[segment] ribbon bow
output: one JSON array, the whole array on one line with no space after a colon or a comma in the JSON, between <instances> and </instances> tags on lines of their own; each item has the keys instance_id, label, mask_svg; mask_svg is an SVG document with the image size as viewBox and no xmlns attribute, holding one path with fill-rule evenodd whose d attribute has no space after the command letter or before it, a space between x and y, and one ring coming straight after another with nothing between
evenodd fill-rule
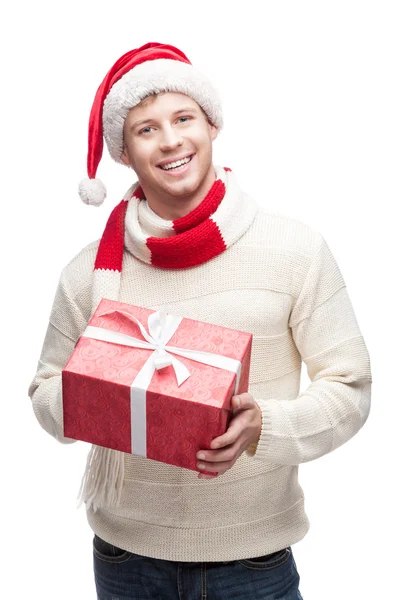
<instances>
[{"instance_id":1,"label":"ribbon bow","mask_svg":"<svg viewBox=\"0 0 399 600\"><path fill-rule=\"evenodd\" d=\"M155 371L171 365L174 369L178 387L191 375L187 367L172 354L182 356L201 363L220 368L236 373L236 391L238 387L241 365L240 361L224 356L203 351L185 349L167 345L179 326L183 318L178 316L168 314L160 310L153 313L148 317L148 333L140 321L128 312L117 309L103 313L97 316L106 316L118 313L123 314L138 325L145 341L116 331L88 325L82 336L132 347L153 350L153 352L143 366L137 377L142 373L153 375Z\"/></svg>"}]
</instances>

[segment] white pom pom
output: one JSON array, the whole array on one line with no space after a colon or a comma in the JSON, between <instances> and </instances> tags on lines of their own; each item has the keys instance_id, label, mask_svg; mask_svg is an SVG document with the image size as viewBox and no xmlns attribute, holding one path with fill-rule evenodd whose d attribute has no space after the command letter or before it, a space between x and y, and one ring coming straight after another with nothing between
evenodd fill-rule
<instances>
[{"instance_id":1,"label":"white pom pom","mask_svg":"<svg viewBox=\"0 0 399 600\"><path fill-rule=\"evenodd\" d=\"M106 196L106 189L104 185L100 179L94 179L84 178L79 185L79 194L82 201L86 204L95 206L99 206L103 203Z\"/></svg>"}]
</instances>

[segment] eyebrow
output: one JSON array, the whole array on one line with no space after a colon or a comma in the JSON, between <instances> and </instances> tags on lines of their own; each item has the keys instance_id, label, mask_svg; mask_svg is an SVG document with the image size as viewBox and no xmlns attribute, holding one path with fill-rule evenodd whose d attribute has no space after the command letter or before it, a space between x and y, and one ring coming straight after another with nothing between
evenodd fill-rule
<instances>
[{"instance_id":1,"label":"eyebrow","mask_svg":"<svg viewBox=\"0 0 399 600\"><path fill-rule=\"evenodd\" d=\"M145 124L153 121L154 119L149 118L137 121L130 127L130 131L132 131L139 126L141 126ZM196 112L196 109L193 107L184 107L172 113L172 117L182 113L189 112Z\"/></svg>"}]
</instances>

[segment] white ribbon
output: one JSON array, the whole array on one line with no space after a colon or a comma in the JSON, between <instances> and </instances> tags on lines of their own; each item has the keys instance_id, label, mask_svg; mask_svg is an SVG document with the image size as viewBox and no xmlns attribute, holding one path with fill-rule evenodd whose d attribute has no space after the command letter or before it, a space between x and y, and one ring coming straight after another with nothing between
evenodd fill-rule
<instances>
[{"instance_id":1,"label":"white ribbon","mask_svg":"<svg viewBox=\"0 0 399 600\"><path fill-rule=\"evenodd\" d=\"M139 327L143 337L146 341L112 330L88 325L82 336L94 339L142 349L149 349L153 351L138 373L131 385L130 391L131 407L131 424L132 454L146 457L146 393L155 371L171 365L174 369L178 387L191 375L187 367L172 354L182 356L198 362L236 373L236 378L234 394L236 394L238 389L241 371L241 362L228 357L207 352L180 348L166 345L182 322L182 317L167 314L162 311L157 311L151 314L148 319L148 333L138 319L129 313L119 310L114 310L103 313L97 316L104 316L116 313L124 314L130 319L135 321Z\"/></svg>"}]
</instances>

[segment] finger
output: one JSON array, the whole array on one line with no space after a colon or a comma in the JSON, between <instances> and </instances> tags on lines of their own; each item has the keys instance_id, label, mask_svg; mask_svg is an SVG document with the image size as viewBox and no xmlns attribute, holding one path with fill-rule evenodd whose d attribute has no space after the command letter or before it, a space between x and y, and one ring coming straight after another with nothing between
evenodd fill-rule
<instances>
[{"instance_id":1,"label":"finger","mask_svg":"<svg viewBox=\"0 0 399 600\"><path fill-rule=\"evenodd\" d=\"M213 463L228 462L232 460L236 457L239 452L241 446L238 442L236 443L225 447L221 450L214 450L208 451L204 450L199 452L197 455L198 462L202 464L208 461Z\"/></svg>"},{"instance_id":2,"label":"finger","mask_svg":"<svg viewBox=\"0 0 399 600\"><path fill-rule=\"evenodd\" d=\"M230 445L235 443L238 439L244 428L248 420L240 414L237 414L231 421L228 430L222 435L216 438L210 443L211 449L216 449Z\"/></svg>"},{"instance_id":3,"label":"finger","mask_svg":"<svg viewBox=\"0 0 399 600\"><path fill-rule=\"evenodd\" d=\"M221 474L221 473L226 471L233 466L235 460L232 461L216 463L214 463L206 462L208 463L198 463L197 466L199 469L213 473L213 472Z\"/></svg>"}]
</instances>

